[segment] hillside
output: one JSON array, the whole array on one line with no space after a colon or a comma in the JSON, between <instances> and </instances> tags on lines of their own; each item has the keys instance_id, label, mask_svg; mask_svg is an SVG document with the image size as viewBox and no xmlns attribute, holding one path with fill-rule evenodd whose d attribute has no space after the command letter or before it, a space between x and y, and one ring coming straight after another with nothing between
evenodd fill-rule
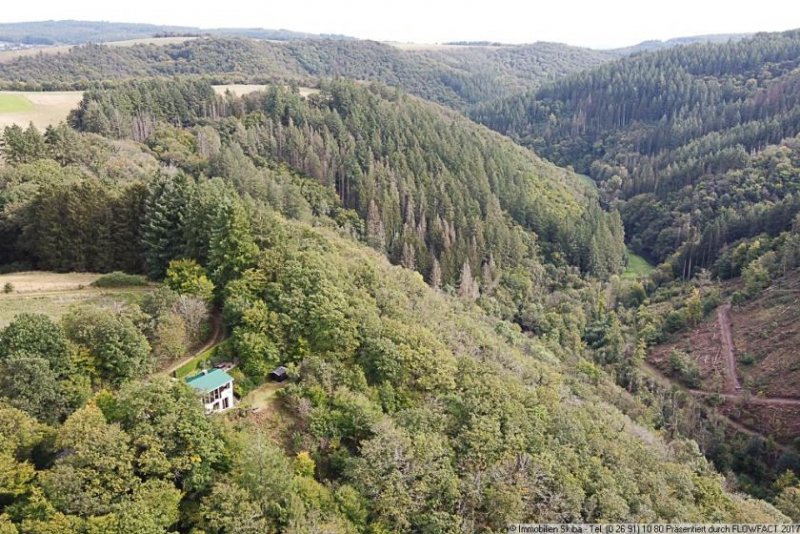
<instances>
[{"instance_id":1,"label":"hillside","mask_svg":"<svg viewBox=\"0 0 800 534\"><path fill-rule=\"evenodd\" d=\"M285 42L258 41L250 39L202 38L160 46L154 44L125 47L90 45L75 47L64 53L22 57L0 64L0 84L6 89L84 89L94 82L111 82L148 76L193 75L207 76L217 83L262 83L266 81L295 80L338 77L384 82L427 99L462 109L473 103L538 86L544 80L600 64L615 58L614 54L550 43L500 47L466 46L435 49L400 49L394 46L368 41L332 40L297 40Z\"/></svg>"},{"instance_id":2,"label":"hillside","mask_svg":"<svg viewBox=\"0 0 800 534\"><path fill-rule=\"evenodd\" d=\"M502 198L502 168L492 170L485 186L470 181L469 166L493 168L473 143L526 167L536 162L527 152L451 113L388 90L338 82L306 100L282 88L226 103L239 111L214 120L197 114L210 87L170 84L185 99L183 128L159 124L140 143L58 128L39 138L34 130L7 130L2 185L4 246L18 230L24 238L5 252L62 269L123 267L130 272L147 272L164 285L138 306L120 304L109 311L88 307L71 310L61 322L24 314L0 332L0 395L8 400L0 411L3 470L16 485L3 494L0 526L34 531L225 532L246 527L249 531L412 532L434 527L445 532L499 531L514 521L787 521L786 517L768 504L732 493L693 443L667 431L653 414L661 411L618 387L586 356L615 354L612 336L593 326L594 341L588 354L580 341L589 322L605 321L604 290L567 267L551 266L513 278L515 285L534 283L547 307L539 313L525 306L538 328L533 336L475 306L475 294L433 289L410 269L391 265L358 229L358 216L340 206L349 191L302 174L302 133L331 147L349 128L376 121L385 137L370 135L373 162L352 134L346 134L358 156L352 164L366 191L382 184L367 177L383 176L387 191L427 192L414 206L436 206L452 198L441 214L457 213L463 186ZM186 305L212 301L222 308L228 339L223 357L237 361L232 373L240 397L259 387L278 363L289 367L290 383L271 398L268 415L236 410L210 418L185 384L149 375L162 362L181 358L187 349L173 341L194 315ZM412 134L426 138L427 153L442 169L426 181L442 184L446 193L413 185L413 166L426 167L424 155L415 153ZM85 110L142 93L158 94L152 81L107 93L88 93ZM529 187L558 194L553 203L567 203L571 178L562 171L560 181L526 179L515 186L515 196ZM162 93L157 106L129 110L176 124L169 112L175 102ZM381 157L382 144L405 145L404 159ZM446 130L457 137L461 161L445 150ZM456 164L466 171L449 180L445 171ZM406 206L406 213L420 221L425 212ZM408 179L390 181L401 165ZM378 175L356 168L382 165ZM329 132L315 130L321 122L330 124ZM579 195L568 203L580 208Z\"/></svg>"},{"instance_id":3,"label":"hillside","mask_svg":"<svg viewBox=\"0 0 800 534\"><path fill-rule=\"evenodd\" d=\"M494 278L529 261L538 262L539 253L557 265L565 261L584 271L606 276L620 270L623 252L619 216L599 211L595 194L577 176L538 159L534 154L446 109L381 86L365 87L349 82L323 84L321 92L307 98L279 86L238 98L218 98L206 83L137 83L117 90L88 92L71 121L77 128L97 133L142 139L153 134L153 125L159 121L188 126L204 123L205 116L233 116L241 123L242 135L227 138L225 167L238 165L242 184L257 184L258 169L248 162L238 163L244 155L278 160L335 191L344 208L355 210L365 223L364 232L370 242L394 261L423 272L427 280L456 287L466 268L478 282L486 283L487 268ZM171 151L174 163L189 170L197 167L191 157L184 163L180 152ZM222 139L231 123L223 119L216 126ZM159 143L169 145L172 134L165 130ZM160 102L145 110L137 107L146 102ZM188 110L176 103L192 103Z\"/></svg>"},{"instance_id":4,"label":"hillside","mask_svg":"<svg viewBox=\"0 0 800 534\"><path fill-rule=\"evenodd\" d=\"M488 104L473 115L479 121L517 138L547 158L590 175L598 182L607 205L619 205L633 250L657 262L665 260L680 251L672 260L677 274L690 275L697 267L711 267L725 244L766 231L774 235L788 227L796 210L793 194L797 186L797 135L800 130L800 78L797 70L800 60L800 31L782 33L763 34L731 43L690 45L628 58L554 82L533 92Z\"/></svg>"}]
</instances>

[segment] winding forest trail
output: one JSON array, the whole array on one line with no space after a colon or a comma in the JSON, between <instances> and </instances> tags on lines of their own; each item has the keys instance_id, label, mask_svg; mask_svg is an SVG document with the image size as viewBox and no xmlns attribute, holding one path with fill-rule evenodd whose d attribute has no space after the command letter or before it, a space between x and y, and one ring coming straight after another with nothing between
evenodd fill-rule
<instances>
[{"instance_id":1,"label":"winding forest trail","mask_svg":"<svg viewBox=\"0 0 800 534\"><path fill-rule=\"evenodd\" d=\"M742 389L736 371L735 347L732 335L730 313L731 303L726 303L719 307L718 316L722 348L725 360L725 389L726 393L731 394L739 393Z\"/></svg>"},{"instance_id":2,"label":"winding forest trail","mask_svg":"<svg viewBox=\"0 0 800 534\"><path fill-rule=\"evenodd\" d=\"M643 361L643 367L663 383L667 383L697 398L720 399L727 401L753 405L780 406L800 406L800 398L774 397L767 397L752 395L747 391L743 390L736 371L736 354L731 327L732 323L730 316L731 304L727 302L718 308L717 319L720 335L721 351L724 358L724 379L723 391L709 391L701 389L691 389L682 384L648 361ZM770 439L769 435L764 434L755 428L745 425L725 414L719 414L732 427L747 435ZM776 443L780 450L789 450L783 445Z\"/></svg>"},{"instance_id":3,"label":"winding forest trail","mask_svg":"<svg viewBox=\"0 0 800 534\"><path fill-rule=\"evenodd\" d=\"M166 369L162 371L162 374L171 375L178 369L196 357L218 344L223 340L224 334L222 326L222 314L218 312L214 312L212 316L212 334L204 344L196 349L189 355L175 362Z\"/></svg>"},{"instance_id":4,"label":"winding forest trail","mask_svg":"<svg viewBox=\"0 0 800 534\"><path fill-rule=\"evenodd\" d=\"M751 394L743 390L736 372L736 358L731 326L732 322L730 316L731 303L725 303L719 307L717 318L721 340L721 350L724 357L724 373L725 381L722 392L688 388L649 362L644 362L647 369L673 384L698 397L713 397L733 401L740 401L752 404L783 406L800 406L800 398L784 397L764 397Z\"/></svg>"},{"instance_id":5,"label":"winding forest trail","mask_svg":"<svg viewBox=\"0 0 800 534\"><path fill-rule=\"evenodd\" d=\"M735 395L717 393L691 389L681 384L665 374L659 369L650 363L646 361L641 364L649 374L665 385L669 386L673 386L695 397L711 397L716 396L731 400L738 400L744 397L741 394ZM724 420L726 424L744 434L753 437L757 437L768 440L772 437L763 433L756 429L742 423L723 413L717 413L717 416ZM783 452L789 452L789 447L773 439L776 448ZM758 400L763 401L776 399L766 399L754 397L750 397L749 401ZM795 403L800 404L800 400L794 399L790 399Z\"/></svg>"}]
</instances>

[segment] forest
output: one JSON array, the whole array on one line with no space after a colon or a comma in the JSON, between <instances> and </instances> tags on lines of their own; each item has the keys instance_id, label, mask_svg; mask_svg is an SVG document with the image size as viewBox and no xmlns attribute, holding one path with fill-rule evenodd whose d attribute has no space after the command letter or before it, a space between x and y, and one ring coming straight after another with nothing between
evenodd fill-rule
<instances>
[{"instance_id":1,"label":"forest","mask_svg":"<svg viewBox=\"0 0 800 534\"><path fill-rule=\"evenodd\" d=\"M759 35L750 39L721 44L701 44L634 56L548 84L538 90L483 104L472 117L499 131L510 134L546 158L590 175L599 184L605 204L620 209L631 245L638 252L655 261L670 260L677 273L687 277L713 265L725 245L765 232L774 236L790 227L796 212L797 138L800 128L800 81L797 70L800 53L800 31Z\"/></svg>"},{"instance_id":2,"label":"forest","mask_svg":"<svg viewBox=\"0 0 800 534\"><path fill-rule=\"evenodd\" d=\"M459 109L465 109L472 104L538 86L544 80L596 65L617 57L617 53L591 50L553 43L495 47L475 46L403 50L388 44L371 41L332 39L312 39L277 42L225 37L205 37L167 45L147 44L125 47L91 44L71 48L68 52L21 57L0 64L0 88L16 90L58 90L85 89L97 84L109 85L120 81L156 76L192 75L205 77L214 83L259 83L278 81L312 84L316 79L341 77L380 82L401 88L405 91Z\"/></svg>"},{"instance_id":3,"label":"forest","mask_svg":"<svg viewBox=\"0 0 800 534\"><path fill-rule=\"evenodd\" d=\"M0 533L394 533L506 532L508 523L623 522L783 523L800 520L800 457L797 444L742 430L718 405L693 395L701 374L687 353L670 356L670 382L647 370L647 354L709 320L722 302L749 303L800 268L800 200L796 200L800 161L795 88L800 32L720 43L679 46L618 59L557 45L406 51L366 41L301 40L284 43L205 38L163 47L79 46L67 54L24 58L0 65L3 83L87 89L66 121L40 132L32 125L6 127L0 145L0 272L99 273L92 287L135 287L128 297L66 306L58 315L21 312L0 331ZM193 389L171 372L218 333L220 338L203 365L228 364L240 407L208 416ZM212 81L264 82L265 89L242 95L215 93ZM660 264L631 275L627 246ZM271 391L260 413L243 401ZM0 299L24 299L21 290L7 283ZM278 365L288 373L281 385L269 381Z\"/></svg>"}]
</instances>

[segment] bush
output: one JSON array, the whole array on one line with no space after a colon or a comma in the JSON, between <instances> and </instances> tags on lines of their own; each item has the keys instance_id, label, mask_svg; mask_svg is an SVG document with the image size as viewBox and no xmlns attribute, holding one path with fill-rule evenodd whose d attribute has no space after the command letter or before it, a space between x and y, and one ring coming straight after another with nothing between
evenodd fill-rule
<instances>
[{"instance_id":1,"label":"bush","mask_svg":"<svg viewBox=\"0 0 800 534\"><path fill-rule=\"evenodd\" d=\"M741 354L739 358L739 362L744 365L753 365L755 362L755 358L753 354L746 352Z\"/></svg>"},{"instance_id":2,"label":"bush","mask_svg":"<svg viewBox=\"0 0 800 534\"><path fill-rule=\"evenodd\" d=\"M3 290L3 291L5 294L9 294L13 292L14 291L14 287L12 283L8 282L4 285Z\"/></svg>"},{"instance_id":3,"label":"bush","mask_svg":"<svg viewBox=\"0 0 800 534\"><path fill-rule=\"evenodd\" d=\"M673 310L667 315L666 320L664 326L665 330L669 333L673 333L678 331L682 329L686 326L686 320L685 316L683 312L679 310Z\"/></svg>"},{"instance_id":4,"label":"bush","mask_svg":"<svg viewBox=\"0 0 800 534\"><path fill-rule=\"evenodd\" d=\"M687 386L691 388L696 388L700 383L700 373L696 363L689 355L681 351L673 349L670 355L669 360L670 367L673 375L680 380Z\"/></svg>"},{"instance_id":5,"label":"bush","mask_svg":"<svg viewBox=\"0 0 800 534\"><path fill-rule=\"evenodd\" d=\"M93 282L91 285L95 287L119 287L140 286L144 286L148 285L148 282L144 276L129 274L117 271L103 275Z\"/></svg>"}]
</instances>

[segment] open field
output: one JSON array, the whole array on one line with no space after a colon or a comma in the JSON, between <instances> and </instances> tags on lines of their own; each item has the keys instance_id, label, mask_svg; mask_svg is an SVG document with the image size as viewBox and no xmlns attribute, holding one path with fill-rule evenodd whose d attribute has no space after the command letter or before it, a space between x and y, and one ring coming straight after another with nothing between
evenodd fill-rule
<instances>
[{"instance_id":1,"label":"open field","mask_svg":"<svg viewBox=\"0 0 800 534\"><path fill-rule=\"evenodd\" d=\"M66 120L71 110L76 108L80 102L83 95L82 91L42 92L26 92L0 91L0 130L8 126L15 125L26 127L32 122L40 131ZM215 91L219 94L224 94L227 89L239 96L264 89L266 85L231 84L214 86ZM303 97L319 92L316 88L300 87L300 93Z\"/></svg>"},{"instance_id":2,"label":"open field","mask_svg":"<svg viewBox=\"0 0 800 534\"><path fill-rule=\"evenodd\" d=\"M447 50L471 48L500 48L511 45L500 45L482 44L472 45L452 44L430 43L408 43L387 41L383 43L401 50L412 51L443 50Z\"/></svg>"},{"instance_id":3,"label":"open field","mask_svg":"<svg viewBox=\"0 0 800 534\"><path fill-rule=\"evenodd\" d=\"M247 94L265 89L267 85L251 84L230 84L228 85L216 85L214 88L217 94L224 95L227 90L237 96Z\"/></svg>"},{"instance_id":4,"label":"open field","mask_svg":"<svg viewBox=\"0 0 800 534\"><path fill-rule=\"evenodd\" d=\"M10 113L27 112L33 110L34 106L32 102L24 96L20 94L8 93L2 93L0 96L0 114Z\"/></svg>"},{"instance_id":5,"label":"open field","mask_svg":"<svg viewBox=\"0 0 800 534\"><path fill-rule=\"evenodd\" d=\"M18 92L2 91L0 95L0 129L16 124L24 127L31 123L41 130L65 120L72 109L76 108L82 97L82 91L46 92Z\"/></svg>"},{"instance_id":6,"label":"open field","mask_svg":"<svg viewBox=\"0 0 800 534\"><path fill-rule=\"evenodd\" d=\"M0 63L4 63L9 62L21 57L25 57L36 56L40 54L52 55L62 53L68 53L74 45L59 45L57 46L48 46L22 49L20 50L8 50L0 51ZM101 43L110 46L115 46L122 47L143 44L165 45L181 43L193 39L197 37L164 37L162 38L147 38Z\"/></svg>"},{"instance_id":7,"label":"open field","mask_svg":"<svg viewBox=\"0 0 800 534\"><path fill-rule=\"evenodd\" d=\"M226 91L230 91L235 95L239 96L263 90L269 86L262 84L230 84L228 85L215 85L214 88L217 94L224 95ZM299 90L301 96L306 97L312 94L318 93L319 89L308 87L300 87Z\"/></svg>"},{"instance_id":8,"label":"open field","mask_svg":"<svg viewBox=\"0 0 800 534\"><path fill-rule=\"evenodd\" d=\"M654 269L654 267L642 257L635 254L629 250L627 251L628 263L622 277L626 279L634 279L640 276L648 276Z\"/></svg>"},{"instance_id":9,"label":"open field","mask_svg":"<svg viewBox=\"0 0 800 534\"><path fill-rule=\"evenodd\" d=\"M111 308L122 302L126 303L138 301L151 288L145 287L115 288L94 288L89 285L101 275L90 273L70 273L64 274L45 272L25 272L0 275L0 328L5 327L20 313L40 313L57 320L74 305L93 305ZM9 282L14 290L10 293L1 292Z\"/></svg>"}]
</instances>

